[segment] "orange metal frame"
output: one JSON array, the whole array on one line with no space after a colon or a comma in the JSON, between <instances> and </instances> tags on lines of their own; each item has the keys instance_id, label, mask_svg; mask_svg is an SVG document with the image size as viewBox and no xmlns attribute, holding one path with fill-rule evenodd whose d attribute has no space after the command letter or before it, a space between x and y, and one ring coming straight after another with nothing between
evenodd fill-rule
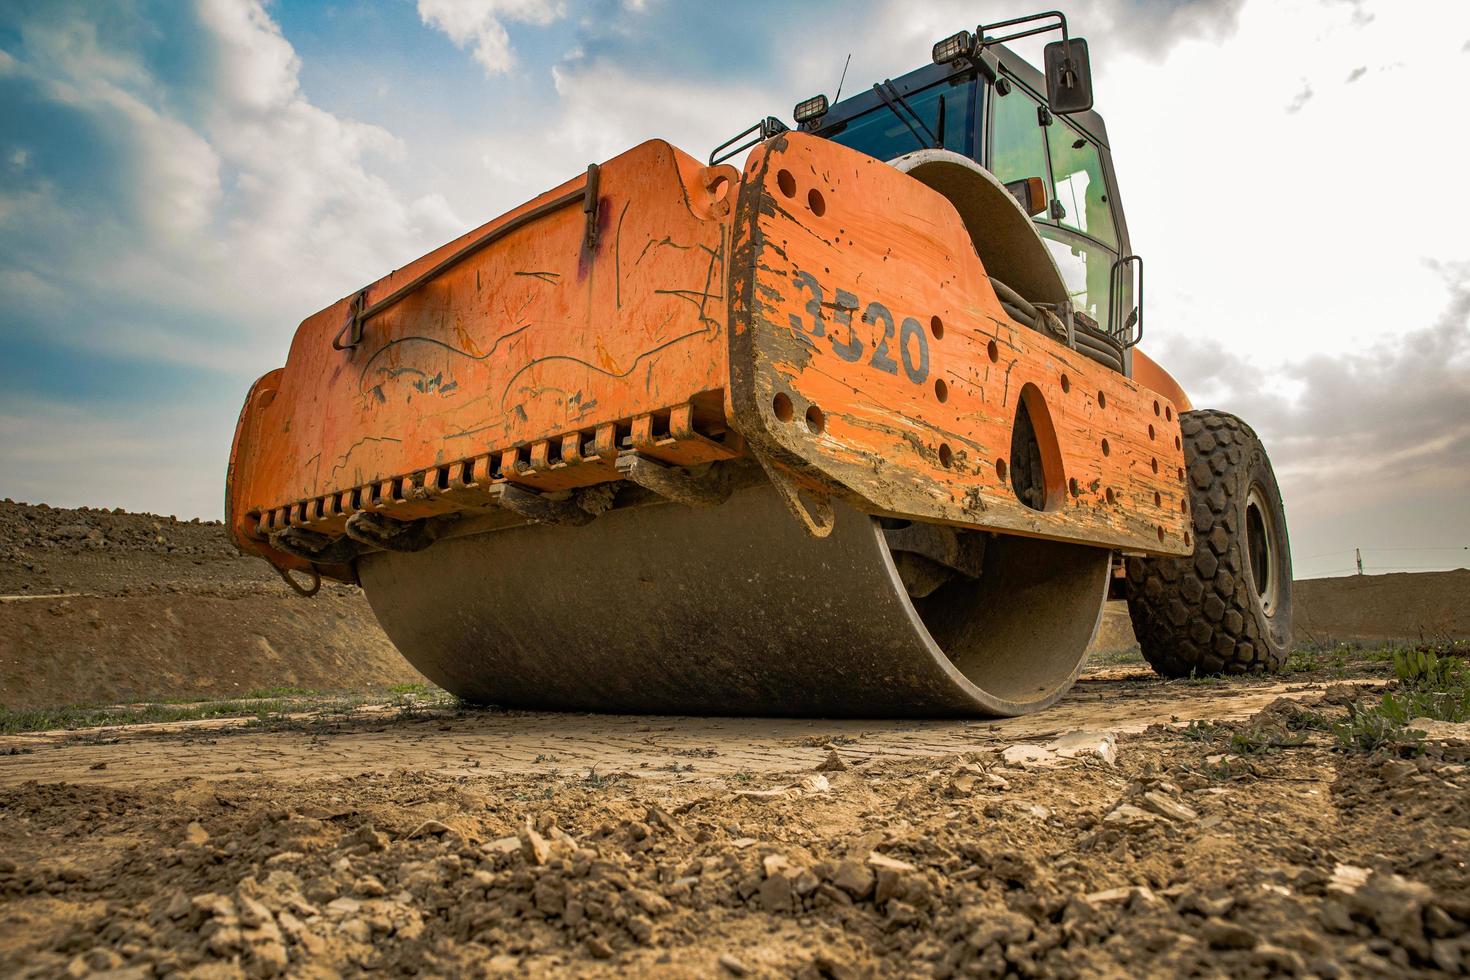
<instances>
[{"instance_id":1,"label":"orange metal frame","mask_svg":"<svg viewBox=\"0 0 1470 980\"><path fill-rule=\"evenodd\" d=\"M790 133L756 149L744 170L706 166L663 142L651 141L440 248L302 322L285 365L252 386L237 426L227 483L227 519L236 543L282 568L307 564L269 547L268 534L289 525L338 534L353 511L377 511L403 520L493 507L487 488L500 481L547 493L617 480L616 457L630 451L685 467L756 454L775 472L871 511L1151 553L1189 552L1175 404L1005 317L957 215L939 195L897 171L829 142ZM1022 506L1003 475L1018 398L1036 421L1050 486L1042 511ZM393 298L363 323L358 344L335 349L353 319ZM324 575L350 580L352 569L321 567Z\"/></svg>"}]
</instances>

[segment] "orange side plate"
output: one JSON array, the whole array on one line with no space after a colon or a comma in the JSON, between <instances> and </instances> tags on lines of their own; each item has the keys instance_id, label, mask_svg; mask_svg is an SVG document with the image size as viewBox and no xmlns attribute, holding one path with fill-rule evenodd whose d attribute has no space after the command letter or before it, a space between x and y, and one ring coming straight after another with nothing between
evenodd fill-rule
<instances>
[{"instance_id":1,"label":"orange side plate","mask_svg":"<svg viewBox=\"0 0 1470 980\"><path fill-rule=\"evenodd\" d=\"M487 488L502 481L550 493L618 480L617 454L632 451L675 465L692 466L753 454L812 493L839 496L866 511L1151 553L1187 554L1190 543L1174 403L1006 318L957 215L942 197L899 172L835 144L792 133L757 148L744 169L705 166L662 141L647 142L598 167L592 194L581 176L391 274L301 323L285 366L262 377L246 397L231 454L225 509L236 543L284 568L307 565L270 547L269 533L291 525L338 535L353 511L372 510L405 520L493 507ZM1011 431L1021 401L1034 421L1048 479L1043 509L1024 506L1006 481ZM332 344L350 341L353 316L361 321L361 340L344 350ZM337 565L321 572L349 580L353 570Z\"/></svg>"}]
</instances>

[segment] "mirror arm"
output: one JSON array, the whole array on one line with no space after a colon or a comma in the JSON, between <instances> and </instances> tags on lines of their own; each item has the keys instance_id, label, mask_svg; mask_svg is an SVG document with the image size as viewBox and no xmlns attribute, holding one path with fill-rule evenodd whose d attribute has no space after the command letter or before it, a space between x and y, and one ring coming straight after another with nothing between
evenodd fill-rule
<instances>
[{"instance_id":1,"label":"mirror arm","mask_svg":"<svg viewBox=\"0 0 1470 980\"><path fill-rule=\"evenodd\" d=\"M976 33L982 46L1001 43L1048 32L1060 29L1064 43L1070 40L1065 16L1061 11L1052 10L1009 19L987 25L977 25ZM1056 17L1059 23L1043 25L996 38L986 37L985 32L992 29L1010 27L1052 17Z\"/></svg>"}]
</instances>

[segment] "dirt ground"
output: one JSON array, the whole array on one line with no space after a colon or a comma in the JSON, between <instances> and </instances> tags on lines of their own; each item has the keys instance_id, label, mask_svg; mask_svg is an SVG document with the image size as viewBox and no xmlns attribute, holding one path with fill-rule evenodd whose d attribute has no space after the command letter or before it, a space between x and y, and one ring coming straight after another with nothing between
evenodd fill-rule
<instances>
[{"instance_id":1,"label":"dirt ground","mask_svg":"<svg viewBox=\"0 0 1470 980\"><path fill-rule=\"evenodd\" d=\"M1 737L0 758L0 975L330 976L368 971L439 975L871 976L1464 975L1470 960L1470 741L1427 741L1410 756L1343 754L1318 723L1384 681L1364 662L1345 683L1306 673L1291 682L1163 683L1134 665L1094 672L1059 712L1003 723L824 722L530 715L444 708L282 718L269 723L207 722Z\"/></svg>"},{"instance_id":2,"label":"dirt ground","mask_svg":"<svg viewBox=\"0 0 1470 980\"><path fill-rule=\"evenodd\" d=\"M1352 747L1340 735L1353 713L1396 684L1392 656L1369 648L1318 646L1294 656L1280 677L1162 681L1132 654L1098 655L1070 696L1044 714L1002 721L901 722L595 716L467 709L428 688L381 703L309 695L242 717L50 730L15 724L0 736L0 976L180 977L414 975L869 977L874 976L1466 976L1470 966L1470 725L1436 722L1425 736ZM69 512L0 508L0 591L13 596L62 589L118 603L17 616L55 599L0 603L0 638L56 643L54 621L74 615L85 638L58 654L80 678L91 668L129 697L161 674L187 691L287 684L281 670L330 679L335 657L358 657L376 685L395 675L363 654L365 625L339 613L361 598L347 590L321 610L277 594L263 564L243 565L218 546L219 527L89 511L80 539ZM244 636L281 636L278 662L238 646ZM1129 637L1115 610L1103 646L1126 650ZM6 693L48 689L19 677L5 664ZM197 605L212 619L157 626ZM326 629L338 653L311 641Z\"/></svg>"}]
</instances>

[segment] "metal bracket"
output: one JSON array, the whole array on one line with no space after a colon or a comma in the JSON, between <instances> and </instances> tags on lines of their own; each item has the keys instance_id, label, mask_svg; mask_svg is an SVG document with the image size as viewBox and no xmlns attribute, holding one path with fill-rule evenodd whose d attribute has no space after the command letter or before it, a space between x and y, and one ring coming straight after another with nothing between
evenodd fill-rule
<instances>
[{"instance_id":1,"label":"metal bracket","mask_svg":"<svg viewBox=\"0 0 1470 980\"><path fill-rule=\"evenodd\" d=\"M426 548L437 540L444 523L443 519L422 519L411 521L402 521L380 514L369 512L357 512L347 519L345 530L347 537L365 546L396 552L417 552Z\"/></svg>"},{"instance_id":2,"label":"metal bracket","mask_svg":"<svg viewBox=\"0 0 1470 980\"><path fill-rule=\"evenodd\" d=\"M976 26L977 44L982 48L1060 29L1064 45L1070 39L1065 15L1058 11L1047 11ZM1000 37L987 36L986 32L994 29L1010 27L1055 18L1057 22L1044 24L1042 26L1014 32Z\"/></svg>"},{"instance_id":3,"label":"metal bracket","mask_svg":"<svg viewBox=\"0 0 1470 980\"><path fill-rule=\"evenodd\" d=\"M554 500L542 495L512 484L496 484L489 488L490 497L498 505L536 523L565 526L582 526L595 519L595 515L579 506L574 500Z\"/></svg>"},{"instance_id":4,"label":"metal bracket","mask_svg":"<svg viewBox=\"0 0 1470 980\"><path fill-rule=\"evenodd\" d=\"M692 507L712 507L724 503L731 495L731 486L723 471L717 467L700 476L695 476L679 468L673 467L635 452L621 454L616 461L616 468L621 476L643 488L677 503Z\"/></svg>"},{"instance_id":5,"label":"metal bracket","mask_svg":"<svg viewBox=\"0 0 1470 980\"><path fill-rule=\"evenodd\" d=\"M269 534L269 545L276 550L310 562L325 564L345 564L357 557L359 549L351 539L344 537L335 538L304 528L288 527Z\"/></svg>"},{"instance_id":6,"label":"metal bracket","mask_svg":"<svg viewBox=\"0 0 1470 980\"><path fill-rule=\"evenodd\" d=\"M333 348L337 350L346 350L354 348L361 342L363 335L363 314L366 304L366 290L361 290L354 296L349 306L347 320L332 341ZM344 333L348 337L347 342L343 344L342 340Z\"/></svg>"},{"instance_id":7,"label":"metal bracket","mask_svg":"<svg viewBox=\"0 0 1470 980\"><path fill-rule=\"evenodd\" d=\"M916 554L972 578L977 578L982 574L985 550L985 536L974 532L958 530L948 526L914 522L904 528L884 529L884 536L890 550Z\"/></svg>"},{"instance_id":8,"label":"metal bracket","mask_svg":"<svg viewBox=\"0 0 1470 980\"><path fill-rule=\"evenodd\" d=\"M1125 349L1136 345L1142 340L1144 325L1144 269L1142 257L1133 253L1116 259L1110 268L1108 305L1109 317L1108 330ZM1133 311L1124 312L1125 301L1122 275L1136 264L1137 300L1135 307L1137 318L1135 322L1125 322L1125 316L1131 317Z\"/></svg>"},{"instance_id":9,"label":"metal bracket","mask_svg":"<svg viewBox=\"0 0 1470 980\"><path fill-rule=\"evenodd\" d=\"M830 535L835 523L835 513L829 497L805 491L783 470L767 461L762 455L757 454L757 458L787 509L797 520L808 535L817 538L824 538Z\"/></svg>"},{"instance_id":10,"label":"metal bracket","mask_svg":"<svg viewBox=\"0 0 1470 980\"><path fill-rule=\"evenodd\" d=\"M710 154L709 165L713 166L755 145L780 133L790 131L788 127L779 119L769 116L754 124L715 148ZM732 149L728 149L752 133L756 133L756 137Z\"/></svg>"},{"instance_id":11,"label":"metal bracket","mask_svg":"<svg viewBox=\"0 0 1470 980\"><path fill-rule=\"evenodd\" d=\"M598 236L598 223L600 168L598 164L593 163L588 166L583 198L583 209L586 222L584 240L584 247L590 250L596 247Z\"/></svg>"}]
</instances>

